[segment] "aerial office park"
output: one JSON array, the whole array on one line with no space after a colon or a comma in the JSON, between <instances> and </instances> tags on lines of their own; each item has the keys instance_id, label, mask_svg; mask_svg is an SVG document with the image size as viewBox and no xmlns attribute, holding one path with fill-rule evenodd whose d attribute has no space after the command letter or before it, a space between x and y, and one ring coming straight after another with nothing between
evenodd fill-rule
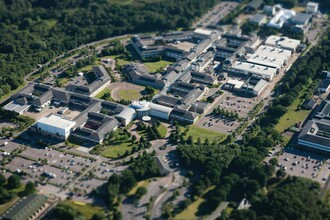
<instances>
[{"instance_id":1,"label":"aerial office park","mask_svg":"<svg viewBox=\"0 0 330 220\"><path fill-rule=\"evenodd\" d=\"M70 81L63 87L59 87L43 82L38 83L32 82L11 97L12 101L3 108L7 110L34 117L36 121L30 130L37 133L62 140L72 137L99 144L118 128L127 126L136 119L142 120L145 115L168 123L196 124L207 129L214 129L226 135L236 131L242 120L247 117L257 104L267 97L274 86L275 78L280 78L294 60L301 47L301 41L284 37L272 36L262 39L255 35L251 36L245 36L234 30L223 33L219 31L198 28L193 31L172 32L157 36L133 36L126 46L130 49L132 56L136 59L121 66L121 72L126 81L136 85L153 87L156 91L153 97L149 100L134 100L124 103L94 98L113 83L104 65L115 60L106 59L106 63L94 66L88 73L80 73L76 78L82 79ZM235 123L229 123L224 119L216 120L224 123L217 125L212 122L198 122L205 117L211 117L213 109L219 107L238 116ZM174 61L156 73L149 72L144 63L138 60L153 60L159 57Z\"/></svg>"},{"instance_id":2,"label":"aerial office park","mask_svg":"<svg viewBox=\"0 0 330 220\"><path fill-rule=\"evenodd\" d=\"M146 203L154 199L155 203L149 202L152 218L162 215L158 212L169 200L162 200L177 190L180 195L173 202L174 206L180 204L182 198L191 200L188 187L183 182L191 180L183 167L183 161L178 152L183 145L191 147L203 146L209 148L210 144L223 147L245 145L247 136L260 129L258 124L274 105L279 97L278 88L282 88L281 79L293 72L295 66L289 71L298 58L304 58L313 44L310 37L299 40L282 35L280 30L287 29L295 33L310 34L310 29L318 18L317 4L308 4L304 14L278 5L261 7L262 1L254 0L244 8L245 14L243 27L235 20L238 25L222 25L217 20L237 7L237 2L222 2L210 11L189 30L129 35L106 39L76 48L73 52L54 60L27 77L28 81L23 88L11 95L1 106L1 113L14 116L15 120L0 121L0 165L2 174L7 178L14 173L19 175L24 183L32 181L37 183L39 193L65 201L72 200L87 203L94 203L92 194L102 188L116 172L122 176L140 156L147 155L154 160L160 176L139 181L136 187L145 186L149 192L136 204L120 204L125 219L142 219L142 212L148 213ZM266 164L273 159L278 160L274 166L277 171L285 170L289 175L302 176L317 181L323 186L329 183L330 162L323 152L330 153L330 101L326 100L330 90L330 72L322 71L322 78L314 84L320 85L317 90L313 87L313 97L309 99L303 98L294 110L289 109L276 126L284 122L286 128L273 130L279 137L271 146L265 147L265 156L260 163ZM270 27L278 30L278 34L245 34L244 24L252 24L257 27ZM34 120L30 125L20 129L19 117ZM44 201L44 197L30 197L21 200L24 205L27 200ZM15 206L4 214L9 217L17 212ZM296 113L301 119L290 119ZM129 192L124 198L130 198L133 193ZM185 217L178 219L195 219ZM318 40L315 36L315 46Z\"/></svg>"}]
</instances>

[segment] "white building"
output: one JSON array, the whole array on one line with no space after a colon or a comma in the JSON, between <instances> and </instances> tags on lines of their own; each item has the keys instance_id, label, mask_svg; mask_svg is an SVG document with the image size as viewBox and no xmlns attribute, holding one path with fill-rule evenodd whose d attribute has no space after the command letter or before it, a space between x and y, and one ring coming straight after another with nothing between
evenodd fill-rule
<instances>
[{"instance_id":1,"label":"white building","mask_svg":"<svg viewBox=\"0 0 330 220\"><path fill-rule=\"evenodd\" d=\"M194 30L193 35L194 37L201 38L207 38L211 36L213 32L212 30L202 29L203 28L198 28Z\"/></svg>"},{"instance_id":2,"label":"white building","mask_svg":"<svg viewBox=\"0 0 330 220\"><path fill-rule=\"evenodd\" d=\"M135 109L129 107L127 108L126 108L116 116L116 119L120 121L122 125L127 126L130 122L136 118L136 113Z\"/></svg>"},{"instance_id":3,"label":"white building","mask_svg":"<svg viewBox=\"0 0 330 220\"><path fill-rule=\"evenodd\" d=\"M306 6L306 13L316 13L318 10L319 4L314 2L308 2Z\"/></svg>"},{"instance_id":4,"label":"white building","mask_svg":"<svg viewBox=\"0 0 330 220\"><path fill-rule=\"evenodd\" d=\"M299 46L301 42L299 41L301 40L292 39L287 37L283 37L272 35L266 39L265 44L266 45L274 47L276 47L288 50L295 52L296 50Z\"/></svg>"},{"instance_id":5,"label":"white building","mask_svg":"<svg viewBox=\"0 0 330 220\"><path fill-rule=\"evenodd\" d=\"M37 131L43 134L53 136L60 139L67 139L72 129L75 125L75 121L70 120L63 117L59 115L52 114L38 120L37 123Z\"/></svg>"},{"instance_id":6,"label":"white building","mask_svg":"<svg viewBox=\"0 0 330 220\"><path fill-rule=\"evenodd\" d=\"M269 67L276 68L277 70L281 69L284 65L284 59L277 59L272 57L259 55L257 54L252 54L247 56L247 61L250 63L267 66Z\"/></svg>"},{"instance_id":7,"label":"white building","mask_svg":"<svg viewBox=\"0 0 330 220\"><path fill-rule=\"evenodd\" d=\"M278 48L269 46L267 46L263 45L259 47L254 54L260 55L266 57L268 57L278 59L283 59L284 61L284 65L286 65L291 56L292 52L288 50Z\"/></svg>"},{"instance_id":8,"label":"white building","mask_svg":"<svg viewBox=\"0 0 330 220\"><path fill-rule=\"evenodd\" d=\"M273 68L260 65L253 64L245 62L238 61L234 63L231 68L226 68L230 71L236 74L242 74L248 76L252 76L260 79L264 79L268 81L272 81L275 76L276 76L277 70L276 68Z\"/></svg>"},{"instance_id":9,"label":"white building","mask_svg":"<svg viewBox=\"0 0 330 220\"><path fill-rule=\"evenodd\" d=\"M130 107L135 109L137 113L137 117L141 118L144 116L150 116L162 119L169 120L170 114L173 109L169 107L164 106L146 101L145 100L143 101L133 101Z\"/></svg>"}]
</instances>

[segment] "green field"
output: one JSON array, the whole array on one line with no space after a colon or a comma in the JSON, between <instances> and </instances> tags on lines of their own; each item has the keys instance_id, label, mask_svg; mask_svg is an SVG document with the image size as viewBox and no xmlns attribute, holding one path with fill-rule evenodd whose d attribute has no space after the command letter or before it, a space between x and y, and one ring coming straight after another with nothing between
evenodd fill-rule
<instances>
[{"instance_id":1,"label":"green field","mask_svg":"<svg viewBox=\"0 0 330 220\"><path fill-rule=\"evenodd\" d=\"M187 137L192 136L195 142L199 138L200 138L202 142L206 139L209 139L210 143L211 142L214 140L219 141L223 141L226 137L226 135L221 133L220 133L210 130L202 128L200 128L194 125L190 126L189 127L189 131L186 136Z\"/></svg>"},{"instance_id":2,"label":"green field","mask_svg":"<svg viewBox=\"0 0 330 220\"><path fill-rule=\"evenodd\" d=\"M119 130L114 133L114 137L109 141L105 143L105 145L101 153L102 156L113 158L117 158L123 155L127 150L130 152L133 146L130 138L120 130Z\"/></svg>"},{"instance_id":3,"label":"green field","mask_svg":"<svg viewBox=\"0 0 330 220\"><path fill-rule=\"evenodd\" d=\"M108 56L102 57L102 59L105 58L110 58L115 59L120 66L122 66L126 64L128 64L131 62L122 57L117 55L111 55L113 56Z\"/></svg>"},{"instance_id":4,"label":"green field","mask_svg":"<svg viewBox=\"0 0 330 220\"><path fill-rule=\"evenodd\" d=\"M130 196L134 195L139 187L143 187L147 188L147 187L151 181L151 179L146 179L148 180L143 180L137 183L137 185L130 190L127 194L129 196Z\"/></svg>"},{"instance_id":5,"label":"green field","mask_svg":"<svg viewBox=\"0 0 330 220\"><path fill-rule=\"evenodd\" d=\"M0 102L3 101L4 101L9 98L15 93L22 89L26 84L25 81L24 83L20 85L17 89L13 90L6 94L2 96L0 96Z\"/></svg>"},{"instance_id":6,"label":"green field","mask_svg":"<svg viewBox=\"0 0 330 220\"><path fill-rule=\"evenodd\" d=\"M164 125L160 124L161 125L157 128L162 138L166 138L165 137L167 133L167 129Z\"/></svg>"},{"instance_id":7,"label":"green field","mask_svg":"<svg viewBox=\"0 0 330 220\"><path fill-rule=\"evenodd\" d=\"M85 218L86 219L91 219L94 214L96 213L103 212L104 214L104 210L102 207L85 203L72 201L73 200L66 200L62 202L62 203L70 206L74 208L79 210L83 215Z\"/></svg>"},{"instance_id":8,"label":"green field","mask_svg":"<svg viewBox=\"0 0 330 220\"><path fill-rule=\"evenodd\" d=\"M122 90L118 91L118 93L117 94L120 99L128 100L132 101L137 100L139 100L140 97L142 97L140 93L140 91L133 89L125 89L127 90Z\"/></svg>"},{"instance_id":9,"label":"green field","mask_svg":"<svg viewBox=\"0 0 330 220\"><path fill-rule=\"evenodd\" d=\"M104 89L95 96L95 98L97 98L101 99L104 95L104 94L108 92L111 93L111 90L108 88L106 88Z\"/></svg>"},{"instance_id":10,"label":"green field","mask_svg":"<svg viewBox=\"0 0 330 220\"><path fill-rule=\"evenodd\" d=\"M174 217L175 220L180 220L187 219L191 220L198 219L198 216L197 218L196 214L200 205L204 200L203 198L198 198L198 199L188 206L185 210Z\"/></svg>"},{"instance_id":11,"label":"green field","mask_svg":"<svg viewBox=\"0 0 330 220\"><path fill-rule=\"evenodd\" d=\"M172 64L173 62L166 61L164 60L160 60L162 61L152 62L145 62L143 63L149 72L157 72L158 69L166 67L168 65Z\"/></svg>"},{"instance_id":12,"label":"green field","mask_svg":"<svg viewBox=\"0 0 330 220\"><path fill-rule=\"evenodd\" d=\"M303 122L306 118L310 112L310 110L301 110L297 111L297 109L300 104L303 100L300 99L302 98L297 98L293 103L288 109L288 110L280 119L278 123L275 127L276 130L280 132L282 132L286 129L291 127L295 125L295 123L300 121ZM305 90L306 89L302 90L299 97L301 97L302 93L303 95Z\"/></svg>"},{"instance_id":13,"label":"green field","mask_svg":"<svg viewBox=\"0 0 330 220\"><path fill-rule=\"evenodd\" d=\"M26 185L22 184L21 185L19 188L10 190L7 192L12 193L15 195L15 196L8 202L4 204L1 204L0 207L0 216L7 210L15 204L15 202L17 202L20 198L16 195L19 193L23 191L24 191L25 187L25 186Z\"/></svg>"},{"instance_id":14,"label":"green field","mask_svg":"<svg viewBox=\"0 0 330 220\"><path fill-rule=\"evenodd\" d=\"M126 150L131 151L132 147L133 147L131 142L130 141L128 142L121 142L123 143L116 142L111 145L106 146L104 150L102 151L101 155L107 157L114 158L118 158L119 155L123 155L126 151Z\"/></svg>"}]
</instances>

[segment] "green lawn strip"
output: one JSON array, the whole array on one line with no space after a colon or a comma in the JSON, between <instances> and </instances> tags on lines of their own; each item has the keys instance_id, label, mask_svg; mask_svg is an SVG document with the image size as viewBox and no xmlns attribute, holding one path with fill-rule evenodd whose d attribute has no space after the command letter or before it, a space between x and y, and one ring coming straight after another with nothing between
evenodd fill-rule
<instances>
[{"instance_id":1,"label":"green lawn strip","mask_svg":"<svg viewBox=\"0 0 330 220\"><path fill-rule=\"evenodd\" d=\"M214 140L219 141L223 141L226 137L227 135L214 131L202 128L200 128L194 125L190 126L189 127L189 131L186 136L187 137L192 136L195 142L199 138L200 138L202 142L206 140L204 139L209 139L210 143L211 142Z\"/></svg>"},{"instance_id":2,"label":"green lawn strip","mask_svg":"<svg viewBox=\"0 0 330 220\"><path fill-rule=\"evenodd\" d=\"M104 149L101 154L102 154L102 156L113 158L117 158L124 154L127 150L130 152L133 146L131 142L132 141L119 142L121 141L115 141L113 144L105 146Z\"/></svg>"},{"instance_id":3,"label":"green lawn strip","mask_svg":"<svg viewBox=\"0 0 330 220\"><path fill-rule=\"evenodd\" d=\"M25 82L21 84L17 89L13 90L6 94L0 97L0 101L3 101L9 98L15 93L22 89L26 84Z\"/></svg>"},{"instance_id":4,"label":"green lawn strip","mask_svg":"<svg viewBox=\"0 0 330 220\"><path fill-rule=\"evenodd\" d=\"M141 96L140 91L133 89L127 89L123 90L119 90L117 96L121 99L133 101L139 100L139 99Z\"/></svg>"},{"instance_id":5,"label":"green lawn strip","mask_svg":"<svg viewBox=\"0 0 330 220\"><path fill-rule=\"evenodd\" d=\"M160 124L161 125L157 128L161 136L161 138L165 138L165 137L167 133L167 129L164 125Z\"/></svg>"},{"instance_id":6,"label":"green lawn strip","mask_svg":"<svg viewBox=\"0 0 330 220\"><path fill-rule=\"evenodd\" d=\"M203 198L198 198L198 199L188 206L185 210L174 217L174 220L178 220L187 219L191 220L198 219L198 216L197 218L196 214L200 205L204 200Z\"/></svg>"},{"instance_id":7,"label":"green lawn strip","mask_svg":"<svg viewBox=\"0 0 330 220\"><path fill-rule=\"evenodd\" d=\"M13 199L8 202L1 205L0 206L0 216L4 213L18 201L19 197L14 197Z\"/></svg>"},{"instance_id":8,"label":"green lawn strip","mask_svg":"<svg viewBox=\"0 0 330 220\"><path fill-rule=\"evenodd\" d=\"M143 63L149 72L158 72L156 71L160 68L163 68L167 66L168 65L172 64L173 63L168 61L162 60L155 62L145 62Z\"/></svg>"},{"instance_id":9,"label":"green lawn strip","mask_svg":"<svg viewBox=\"0 0 330 220\"><path fill-rule=\"evenodd\" d=\"M108 88L106 88L104 89L98 93L95 97L96 98L97 98L101 99L104 95L104 94L108 92L111 93L111 90Z\"/></svg>"},{"instance_id":10,"label":"green lawn strip","mask_svg":"<svg viewBox=\"0 0 330 220\"><path fill-rule=\"evenodd\" d=\"M198 197L194 202L190 204L187 208L173 218L176 220L187 219L191 220L195 219L199 219L201 218L196 216L196 215L198 211L199 207L205 199L201 197ZM204 193L205 194L211 190L214 189L214 186L212 186L208 188Z\"/></svg>"},{"instance_id":11,"label":"green lawn strip","mask_svg":"<svg viewBox=\"0 0 330 220\"><path fill-rule=\"evenodd\" d=\"M281 117L278 123L275 127L276 130L280 132L282 132L286 129L292 127L296 123L299 121L303 122L306 118L310 112L310 110L297 110L297 109L303 100L302 101L302 97L308 86L306 86L300 93L298 98L293 102L291 106L288 107L288 111Z\"/></svg>"},{"instance_id":12,"label":"green lawn strip","mask_svg":"<svg viewBox=\"0 0 330 220\"><path fill-rule=\"evenodd\" d=\"M15 202L16 202L20 199L19 196L17 196L20 192L24 191L25 187L24 183L23 185L22 183L20 187L16 189L9 190L7 191L11 194L14 194L14 197L8 202L4 204L1 204L0 207L0 216L7 210L15 204Z\"/></svg>"},{"instance_id":13,"label":"green lawn strip","mask_svg":"<svg viewBox=\"0 0 330 220\"><path fill-rule=\"evenodd\" d=\"M82 213L86 220L87 219L91 219L94 214L97 213L104 212L104 210L102 207L90 204L79 202L78 202L71 200L66 200L62 202L62 203L70 206L78 210Z\"/></svg>"},{"instance_id":14,"label":"green lawn strip","mask_svg":"<svg viewBox=\"0 0 330 220\"><path fill-rule=\"evenodd\" d=\"M147 187L152 180L150 179L146 179L148 180L143 180L138 182L135 187L132 188L127 194L127 196L131 196L134 195L139 187L143 187L147 188Z\"/></svg>"},{"instance_id":15,"label":"green lawn strip","mask_svg":"<svg viewBox=\"0 0 330 220\"><path fill-rule=\"evenodd\" d=\"M100 58L102 59L106 58L110 58L115 59L120 66L122 66L126 64L128 64L131 62L122 57L117 55L110 55L112 56L107 56Z\"/></svg>"}]
</instances>

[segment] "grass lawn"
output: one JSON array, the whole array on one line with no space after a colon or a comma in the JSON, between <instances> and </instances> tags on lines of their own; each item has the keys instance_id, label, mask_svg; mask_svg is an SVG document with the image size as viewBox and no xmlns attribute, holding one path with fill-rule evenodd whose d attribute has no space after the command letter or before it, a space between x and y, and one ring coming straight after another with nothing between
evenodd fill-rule
<instances>
[{"instance_id":1,"label":"grass lawn","mask_svg":"<svg viewBox=\"0 0 330 220\"><path fill-rule=\"evenodd\" d=\"M95 98L97 98L101 99L104 95L104 94L108 92L111 93L111 90L108 88L106 88L104 89L95 96Z\"/></svg>"},{"instance_id":2,"label":"grass lawn","mask_svg":"<svg viewBox=\"0 0 330 220\"><path fill-rule=\"evenodd\" d=\"M205 199L201 197L199 197L184 210L173 218L178 220L183 219L190 219L188 220L195 219L201 219L201 218L196 216L196 215L198 211L199 207ZM204 195L211 190L212 190L216 187L215 186L211 186L205 190Z\"/></svg>"},{"instance_id":3,"label":"grass lawn","mask_svg":"<svg viewBox=\"0 0 330 220\"><path fill-rule=\"evenodd\" d=\"M299 98L296 99L288 109L288 111L280 118L279 122L275 127L275 128L277 131L282 132L286 129L292 127L296 122L301 121L303 122L306 118L310 112L310 110L302 110L296 111L296 110L300 104L302 102L301 97L304 93L306 90L306 88L302 90L299 95Z\"/></svg>"},{"instance_id":4,"label":"grass lawn","mask_svg":"<svg viewBox=\"0 0 330 220\"><path fill-rule=\"evenodd\" d=\"M143 63L149 72L158 72L156 71L160 68L163 68L167 66L168 65L172 64L173 62L166 61L164 60L160 60L162 61L152 62L145 62Z\"/></svg>"},{"instance_id":5,"label":"grass lawn","mask_svg":"<svg viewBox=\"0 0 330 220\"><path fill-rule=\"evenodd\" d=\"M198 199L188 206L185 210L174 217L175 220L190 219L188 220L198 219L198 216L197 218L196 214L200 205L204 200L203 198L198 198Z\"/></svg>"},{"instance_id":6,"label":"grass lawn","mask_svg":"<svg viewBox=\"0 0 330 220\"><path fill-rule=\"evenodd\" d=\"M282 141L285 147L287 144L288 144L291 138L283 135L282 137Z\"/></svg>"},{"instance_id":7,"label":"grass lawn","mask_svg":"<svg viewBox=\"0 0 330 220\"><path fill-rule=\"evenodd\" d=\"M134 195L139 187L143 187L147 188L147 187L151 181L151 180L152 179L148 180L149 179L138 182L136 186L131 189L127 194L129 196L130 196Z\"/></svg>"},{"instance_id":8,"label":"grass lawn","mask_svg":"<svg viewBox=\"0 0 330 220\"><path fill-rule=\"evenodd\" d=\"M224 134L209 130L192 125L193 126L189 126L189 131L186 136L187 137L192 136L195 142L199 138L200 138L202 142L206 139L209 139L210 142L214 141L212 140L223 141L226 137L226 135Z\"/></svg>"},{"instance_id":9,"label":"grass lawn","mask_svg":"<svg viewBox=\"0 0 330 220\"><path fill-rule=\"evenodd\" d=\"M139 99L141 96L140 91L133 89L128 89L124 90L119 90L117 94L120 99L128 100L132 101L135 100L139 100Z\"/></svg>"},{"instance_id":10,"label":"grass lawn","mask_svg":"<svg viewBox=\"0 0 330 220\"><path fill-rule=\"evenodd\" d=\"M62 203L68 205L76 209L77 209L84 215L85 219L91 219L92 217L95 213L104 212L104 210L102 207L90 204L79 202L74 201L70 200L66 200Z\"/></svg>"},{"instance_id":11,"label":"grass lawn","mask_svg":"<svg viewBox=\"0 0 330 220\"><path fill-rule=\"evenodd\" d=\"M7 210L14 205L14 203L20 199L18 196L14 196L14 198L8 202L4 204L0 205L0 216ZM8 190L9 193L15 193L16 195L21 192L24 191L25 187L24 183L23 185L22 183L20 187L16 189Z\"/></svg>"},{"instance_id":12,"label":"grass lawn","mask_svg":"<svg viewBox=\"0 0 330 220\"><path fill-rule=\"evenodd\" d=\"M110 58L115 59L120 66L122 66L126 64L128 64L131 62L129 61L124 58L117 55L113 55L111 56L106 56L101 58L101 59L106 58Z\"/></svg>"},{"instance_id":13,"label":"grass lawn","mask_svg":"<svg viewBox=\"0 0 330 220\"><path fill-rule=\"evenodd\" d=\"M164 125L160 124L161 125L157 128L162 138L164 138L165 137L167 133L167 129Z\"/></svg>"},{"instance_id":14,"label":"grass lawn","mask_svg":"<svg viewBox=\"0 0 330 220\"><path fill-rule=\"evenodd\" d=\"M102 152L101 155L107 157L114 158L118 158L119 155L123 155L126 151L126 150L131 151L132 147L133 147L131 142L129 141L125 141L127 142L121 142L123 143L117 142L112 143L114 144L109 145L108 144Z\"/></svg>"},{"instance_id":15,"label":"grass lawn","mask_svg":"<svg viewBox=\"0 0 330 220\"><path fill-rule=\"evenodd\" d=\"M8 202L4 204L0 205L0 216L11 207L18 201L19 197L16 197L14 198Z\"/></svg>"},{"instance_id":16,"label":"grass lawn","mask_svg":"<svg viewBox=\"0 0 330 220\"><path fill-rule=\"evenodd\" d=\"M71 80L68 78L58 78L59 80L60 86L63 87Z\"/></svg>"},{"instance_id":17,"label":"grass lawn","mask_svg":"<svg viewBox=\"0 0 330 220\"><path fill-rule=\"evenodd\" d=\"M2 96L0 96L0 101L4 101L10 97L15 93L22 89L26 84L25 81L24 83L20 85L17 89L13 90L6 94Z\"/></svg>"},{"instance_id":18,"label":"grass lawn","mask_svg":"<svg viewBox=\"0 0 330 220\"><path fill-rule=\"evenodd\" d=\"M307 8L300 6L296 6L298 7L295 7L292 9L298 13L299 12L305 12L305 9Z\"/></svg>"},{"instance_id":19,"label":"grass lawn","mask_svg":"<svg viewBox=\"0 0 330 220\"><path fill-rule=\"evenodd\" d=\"M133 146L130 138L119 129L114 133L114 136L109 142L108 139L105 143L106 146L104 148L101 153L102 156L113 158L117 158L123 155L127 150L130 152Z\"/></svg>"}]
</instances>

